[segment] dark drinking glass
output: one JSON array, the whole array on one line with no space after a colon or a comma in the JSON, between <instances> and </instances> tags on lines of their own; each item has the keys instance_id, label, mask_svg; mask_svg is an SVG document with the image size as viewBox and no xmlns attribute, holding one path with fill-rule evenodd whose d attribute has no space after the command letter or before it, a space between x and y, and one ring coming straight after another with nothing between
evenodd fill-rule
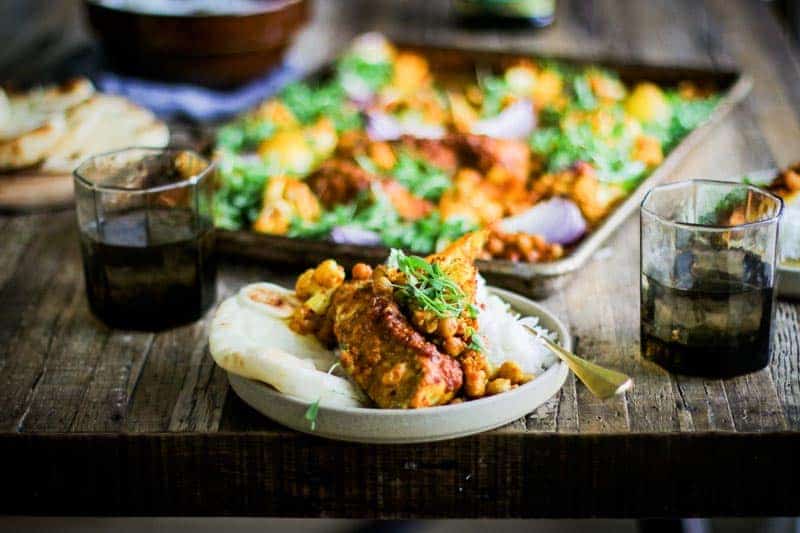
<instances>
[{"instance_id":1,"label":"dark drinking glass","mask_svg":"<svg viewBox=\"0 0 800 533\"><path fill-rule=\"evenodd\" d=\"M779 198L754 186L706 180L694 180L656 187L645 196L641 208L641 347L643 356L676 373L714 377L728 377L748 373L765 367L770 361L771 331L775 309L775 271L778 254L778 225L783 205Z\"/></svg>"},{"instance_id":2,"label":"dark drinking glass","mask_svg":"<svg viewBox=\"0 0 800 533\"><path fill-rule=\"evenodd\" d=\"M91 157L75 171L76 209L80 235L87 295L91 311L109 325L125 329L158 330L197 320L214 303L216 296L216 267L211 209L213 190L212 165L196 153L183 150L133 148Z\"/></svg>"}]
</instances>

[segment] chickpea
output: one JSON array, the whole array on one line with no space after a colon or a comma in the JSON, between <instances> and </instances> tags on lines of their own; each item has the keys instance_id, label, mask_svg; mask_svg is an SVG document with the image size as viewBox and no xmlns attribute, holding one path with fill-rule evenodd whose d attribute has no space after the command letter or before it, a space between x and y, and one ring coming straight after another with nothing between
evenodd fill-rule
<instances>
[{"instance_id":1,"label":"chickpea","mask_svg":"<svg viewBox=\"0 0 800 533\"><path fill-rule=\"evenodd\" d=\"M526 262L533 263L538 262L541 256L539 252L535 250L532 250L525 254L525 258Z\"/></svg>"},{"instance_id":2,"label":"chickpea","mask_svg":"<svg viewBox=\"0 0 800 533\"><path fill-rule=\"evenodd\" d=\"M517 236L517 245L522 255L527 255L531 251L532 251L534 246L532 237L530 235L522 233Z\"/></svg>"},{"instance_id":3,"label":"chickpea","mask_svg":"<svg viewBox=\"0 0 800 533\"><path fill-rule=\"evenodd\" d=\"M515 361L505 361L500 367L497 373L497 377L507 379L513 384L516 383L520 383L523 378L524 374L520 366Z\"/></svg>"},{"instance_id":4,"label":"chickpea","mask_svg":"<svg viewBox=\"0 0 800 533\"><path fill-rule=\"evenodd\" d=\"M423 324L423 328L429 335L437 331L439 325L438 321L435 317L431 318L425 317Z\"/></svg>"},{"instance_id":5,"label":"chickpea","mask_svg":"<svg viewBox=\"0 0 800 533\"><path fill-rule=\"evenodd\" d=\"M463 340L458 337L453 336L447 338L444 342L443 346L445 350L448 355L455 356L461 353L464 349L465 344Z\"/></svg>"},{"instance_id":6,"label":"chickpea","mask_svg":"<svg viewBox=\"0 0 800 533\"><path fill-rule=\"evenodd\" d=\"M364 263L357 263L352 270L352 276L355 280L359 280L361 281L369 279L372 275L373 272L371 267Z\"/></svg>"},{"instance_id":7,"label":"chickpea","mask_svg":"<svg viewBox=\"0 0 800 533\"><path fill-rule=\"evenodd\" d=\"M452 317L445 318L439 319L438 324L438 331L441 336L446 338L453 337L456 333L458 329L458 321Z\"/></svg>"},{"instance_id":8,"label":"chickpea","mask_svg":"<svg viewBox=\"0 0 800 533\"><path fill-rule=\"evenodd\" d=\"M384 271L380 270L374 270L372 276L373 280L373 284L374 290L378 293L386 295L391 295L394 289L393 285L391 281L386 275Z\"/></svg>"},{"instance_id":9,"label":"chickpea","mask_svg":"<svg viewBox=\"0 0 800 533\"><path fill-rule=\"evenodd\" d=\"M512 384L510 380L503 378L498 378L489 382L486 388L486 395L493 395L502 393L511 390Z\"/></svg>"},{"instance_id":10,"label":"chickpea","mask_svg":"<svg viewBox=\"0 0 800 533\"><path fill-rule=\"evenodd\" d=\"M564 252L562 245L555 243L551 245L551 256L554 260L563 256Z\"/></svg>"},{"instance_id":11,"label":"chickpea","mask_svg":"<svg viewBox=\"0 0 800 533\"><path fill-rule=\"evenodd\" d=\"M546 242L542 236L537 234L535 234L530 236L532 241L533 247L539 252L543 251L546 247Z\"/></svg>"},{"instance_id":12,"label":"chickpea","mask_svg":"<svg viewBox=\"0 0 800 533\"><path fill-rule=\"evenodd\" d=\"M487 249L492 256L498 256L503 253L505 246L502 240L499 237L491 236L487 244Z\"/></svg>"}]
</instances>

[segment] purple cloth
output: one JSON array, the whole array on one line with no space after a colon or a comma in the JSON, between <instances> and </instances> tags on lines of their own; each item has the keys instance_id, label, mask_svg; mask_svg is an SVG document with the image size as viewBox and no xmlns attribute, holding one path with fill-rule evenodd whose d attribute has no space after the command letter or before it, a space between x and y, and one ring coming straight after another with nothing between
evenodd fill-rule
<instances>
[{"instance_id":1,"label":"purple cloth","mask_svg":"<svg viewBox=\"0 0 800 533\"><path fill-rule=\"evenodd\" d=\"M255 105L264 99L274 94L288 83L299 78L301 72L286 63L274 69L264 76L239 87L229 90L216 90L188 84L162 82L124 76L109 72L102 72L96 79L99 89L104 92L123 96L142 106L151 110L162 118L171 118L181 116L200 121L223 119L237 114Z\"/></svg>"}]
</instances>

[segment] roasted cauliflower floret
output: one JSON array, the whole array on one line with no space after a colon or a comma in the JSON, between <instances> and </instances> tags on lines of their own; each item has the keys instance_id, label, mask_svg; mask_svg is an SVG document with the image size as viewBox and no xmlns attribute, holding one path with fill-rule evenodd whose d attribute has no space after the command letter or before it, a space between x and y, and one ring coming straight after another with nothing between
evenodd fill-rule
<instances>
[{"instance_id":1,"label":"roasted cauliflower floret","mask_svg":"<svg viewBox=\"0 0 800 533\"><path fill-rule=\"evenodd\" d=\"M671 107L661 89L655 84L648 82L643 82L636 85L634 89L625 102L625 108L628 113L645 123L654 122L663 122L669 119L671 115Z\"/></svg>"},{"instance_id":2,"label":"roasted cauliflower floret","mask_svg":"<svg viewBox=\"0 0 800 533\"><path fill-rule=\"evenodd\" d=\"M283 171L298 174L306 174L313 168L315 161L315 154L303 131L299 129L280 130L274 135L260 144L257 150L262 159L272 161Z\"/></svg>"},{"instance_id":3,"label":"roasted cauliflower floret","mask_svg":"<svg viewBox=\"0 0 800 533\"><path fill-rule=\"evenodd\" d=\"M286 129L298 127L299 123L290 109L278 99L271 99L263 102L253 111L253 115L258 118L270 122L280 129Z\"/></svg>"},{"instance_id":4,"label":"roasted cauliflower floret","mask_svg":"<svg viewBox=\"0 0 800 533\"><path fill-rule=\"evenodd\" d=\"M533 88L531 96L537 109L540 109L549 106L561 107L565 100L563 93L563 79L559 73L550 69L544 69L538 73L535 84Z\"/></svg>"},{"instance_id":5,"label":"roasted cauliflower floret","mask_svg":"<svg viewBox=\"0 0 800 533\"><path fill-rule=\"evenodd\" d=\"M326 334L319 334L325 325L324 320L334 292L345 282L345 269L334 260L329 259L319 264L316 268L306 270L297 280L295 286L295 294L302 304L296 308L290 321L290 327L295 331L302 334L316 334L323 342L330 341L330 331Z\"/></svg>"},{"instance_id":6,"label":"roasted cauliflower floret","mask_svg":"<svg viewBox=\"0 0 800 533\"><path fill-rule=\"evenodd\" d=\"M270 179L263 192L261 212L252 227L256 232L281 235L286 234L293 218L297 217L305 221L313 221L319 217L321 210L319 202L311 190L304 182L284 176L277 176Z\"/></svg>"},{"instance_id":7,"label":"roasted cauliflower floret","mask_svg":"<svg viewBox=\"0 0 800 533\"><path fill-rule=\"evenodd\" d=\"M657 138L647 135L639 135L634 141L631 156L632 159L642 162L649 167L653 167L659 165L664 159L661 143Z\"/></svg>"},{"instance_id":8,"label":"roasted cauliflower floret","mask_svg":"<svg viewBox=\"0 0 800 533\"><path fill-rule=\"evenodd\" d=\"M391 85L397 88L403 92L409 92L424 86L430 83L431 77L427 60L420 55L412 53L404 52L399 54L395 57L393 74Z\"/></svg>"},{"instance_id":9,"label":"roasted cauliflower floret","mask_svg":"<svg viewBox=\"0 0 800 533\"><path fill-rule=\"evenodd\" d=\"M494 222L502 218L504 210L495 186L485 182L480 174L475 169L464 168L457 173L453 180L453 186L444 192L438 204L443 219L461 217L470 220L476 223L487 224Z\"/></svg>"},{"instance_id":10,"label":"roasted cauliflower floret","mask_svg":"<svg viewBox=\"0 0 800 533\"><path fill-rule=\"evenodd\" d=\"M533 184L533 191L543 197L558 196L563 196L571 199L578 205L587 221L592 224L596 223L605 216L625 193L623 189L613 184L604 183L600 181L594 168L586 162L580 162L561 172L541 175Z\"/></svg>"},{"instance_id":11,"label":"roasted cauliflower floret","mask_svg":"<svg viewBox=\"0 0 800 533\"><path fill-rule=\"evenodd\" d=\"M588 84L595 96L603 100L616 101L624 99L626 95L626 90L624 84L618 79L598 69L589 69L586 76Z\"/></svg>"}]
</instances>

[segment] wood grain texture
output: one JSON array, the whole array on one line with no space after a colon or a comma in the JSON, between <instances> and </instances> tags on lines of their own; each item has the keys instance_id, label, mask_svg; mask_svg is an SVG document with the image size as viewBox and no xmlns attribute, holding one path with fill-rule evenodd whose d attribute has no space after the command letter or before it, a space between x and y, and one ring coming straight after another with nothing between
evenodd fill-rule
<instances>
[{"instance_id":1,"label":"wood grain texture","mask_svg":"<svg viewBox=\"0 0 800 533\"><path fill-rule=\"evenodd\" d=\"M0 487L0 512L17 514L252 515L378 517L494 517L764 515L800 515L797 450L800 445L800 302L781 301L777 307L772 364L765 371L726 381L673 376L639 358L638 220L632 216L568 285L542 302L570 326L578 354L632 374L636 386L623 397L601 403L571 376L560 392L533 413L499 430L472 437L428 445L366 446L328 441L295 433L259 415L236 397L206 351L209 319L158 334L112 331L89 314L85 298L73 212L0 217L0 468L13 482ZM560 0L557 25L544 32L463 31L453 25L446 2L356 0L349 2L319 1L313 23L299 38L289 57L310 69L331 58L354 34L375 28L397 38L450 45L720 67L739 66L756 81L751 95L673 170L669 179L722 178L800 158L800 55L762 2L710 0L702 1ZM292 267L229 259L222 264L218 289L220 298L255 280L270 280L290 287L296 274ZM35 75L30 59L20 71L26 80ZM50 49L45 64L62 52ZM12 61L0 52L0 65Z\"/></svg>"}]
</instances>

